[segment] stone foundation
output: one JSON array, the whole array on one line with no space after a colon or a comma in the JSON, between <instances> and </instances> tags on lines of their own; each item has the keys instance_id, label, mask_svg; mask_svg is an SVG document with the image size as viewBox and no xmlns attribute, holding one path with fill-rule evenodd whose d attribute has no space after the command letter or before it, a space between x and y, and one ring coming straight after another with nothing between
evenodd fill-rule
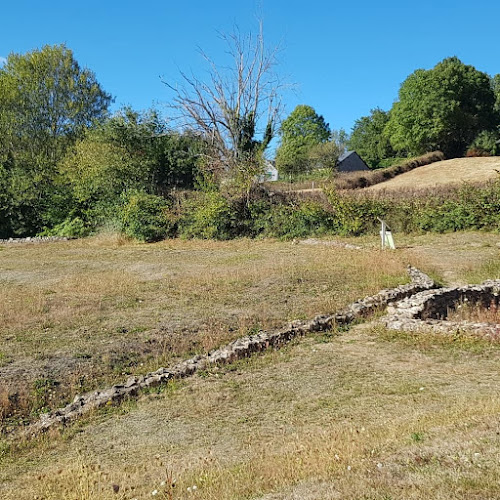
<instances>
[{"instance_id":1,"label":"stone foundation","mask_svg":"<svg viewBox=\"0 0 500 500\"><path fill-rule=\"evenodd\" d=\"M71 238L55 236L47 236L45 237L34 237L18 238L0 239L0 245L9 244L15 244L28 243L32 244L50 242L63 241L67 241Z\"/></svg>"},{"instance_id":2,"label":"stone foundation","mask_svg":"<svg viewBox=\"0 0 500 500\"><path fill-rule=\"evenodd\" d=\"M459 330L466 330L470 332L491 338L500 338L500 325L485 323L478 323L463 321L447 321L448 312L464 304L478 305L486 308L493 304L498 307L500 300L500 280L488 280L479 285L471 285L462 287L444 288L424 291L400 301L389 304L386 317L379 320L389 328L398 330L409 331L428 330L440 332L447 332Z\"/></svg>"}]
</instances>

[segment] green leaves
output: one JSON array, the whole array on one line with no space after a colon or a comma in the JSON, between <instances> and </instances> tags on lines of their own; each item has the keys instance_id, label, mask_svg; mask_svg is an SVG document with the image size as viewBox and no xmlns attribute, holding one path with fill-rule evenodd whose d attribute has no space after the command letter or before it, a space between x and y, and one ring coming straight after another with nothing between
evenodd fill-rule
<instances>
[{"instance_id":1,"label":"green leaves","mask_svg":"<svg viewBox=\"0 0 500 500\"><path fill-rule=\"evenodd\" d=\"M31 235L41 230L45 223L53 224L61 221L46 220L54 213L51 207L54 197L59 197L56 179L58 179L57 164L77 138L82 137L88 127L104 116L111 101L111 96L102 90L91 71L86 68L82 69L73 57L72 51L63 45L48 46L23 54L10 54L5 64L0 70L0 164L6 166L4 182L10 201L8 234Z\"/></svg>"},{"instance_id":2,"label":"green leaves","mask_svg":"<svg viewBox=\"0 0 500 500\"><path fill-rule=\"evenodd\" d=\"M442 150L448 158L460 156L464 154L466 148L481 130L493 130L500 122L500 115L494 110L495 98L489 76L477 70L472 66L464 65L456 56L444 60L430 70L417 70L406 79L401 86L399 94L399 101L394 104L386 130L392 145L397 151L405 151L411 154L421 154L433 150Z\"/></svg>"},{"instance_id":3,"label":"green leaves","mask_svg":"<svg viewBox=\"0 0 500 500\"><path fill-rule=\"evenodd\" d=\"M305 105L299 105L294 110L282 123L280 131L281 139L281 144L277 151L276 158L276 165L281 173L299 173L307 170L309 162L308 156L312 147L329 140L331 134L329 126L321 115L318 115L312 107Z\"/></svg>"},{"instance_id":4,"label":"green leaves","mask_svg":"<svg viewBox=\"0 0 500 500\"><path fill-rule=\"evenodd\" d=\"M355 151L373 168L379 167L382 160L389 158L394 157L395 153L390 143L389 138L385 132L386 125L389 121L389 113L378 108L371 110L371 115L362 117L355 122L349 141L349 148Z\"/></svg>"}]
</instances>

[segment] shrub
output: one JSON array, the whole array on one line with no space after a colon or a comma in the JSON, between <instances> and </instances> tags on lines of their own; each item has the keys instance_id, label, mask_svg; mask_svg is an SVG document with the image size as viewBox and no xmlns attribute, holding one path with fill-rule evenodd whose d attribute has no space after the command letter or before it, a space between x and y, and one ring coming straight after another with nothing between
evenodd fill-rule
<instances>
[{"instance_id":1,"label":"shrub","mask_svg":"<svg viewBox=\"0 0 500 500\"><path fill-rule=\"evenodd\" d=\"M492 156L498 155L498 147L497 142L499 138L498 132L492 131L485 131L480 132L474 140L468 147L466 154L467 157Z\"/></svg>"},{"instance_id":2,"label":"shrub","mask_svg":"<svg viewBox=\"0 0 500 500\"><path fill-rule=\"evenodd\" d=\"M370 172L365 171L339 174L335 182L337 189L357 189L366 187L383 182L403 173L407 172L421 166L426 165L446 159L443 153L437 151L413 159L407 160L403 163L383 169L380 169Z\"/></svg>"},{"instance_id":3,"label":"shrub","mask_svg":"<svg viewBox=\"0 0 500 500\"><path fill-rule=\"evenodd\" d=\"M274 205L268 213L259 221L263 230L262 234L265 236L277 237L283 239L289 239L314 235L319 235L334 231L336 227L334 214L329 210L323 204L316 201L307 200L302 202L295 201L291 201L287 203Z\"/></svg>"},{"instance_id":4,"label":"shrub","mask_svg":"<svg viewBox=\"0 0 500 500\"><path fill-rule=\"evenodd\" d=\"M169 210L169 204L167 200L161 197L141 192L133 192L135 193L121 195L124 202L119 211L119 220L122 232L127 235L140 241L149 242L158 241L167 237L173 232L174 226Z\"/></svg>"},{"instance_id":5,"label":"shrub","mask_svg":"<svg viewBox=\"0 0 500 500\"><path fill-rule=\"evenodd\" d=\"M217 191L195 193L184 203L183 210L179 224L179 236L186 238L200 238L207 239L211 238L220 239L227 239L235 235L234 226L234 218L228 201Z\"/></svg>"},{"instance_id":6,"label":"shrub","mask_svg":"<svg viewBox=\"0 0 500 500\"><path fill-rule=\"evenodd\" d=\"M57 236L69 238L82 238L87 236L91 233L92 229L90 225L86 223L79 217L75 217L73 218L67 218L61 223L53 227L52 229L48 229L39 234L42 236Z\"/></svg>"}]
</instances>

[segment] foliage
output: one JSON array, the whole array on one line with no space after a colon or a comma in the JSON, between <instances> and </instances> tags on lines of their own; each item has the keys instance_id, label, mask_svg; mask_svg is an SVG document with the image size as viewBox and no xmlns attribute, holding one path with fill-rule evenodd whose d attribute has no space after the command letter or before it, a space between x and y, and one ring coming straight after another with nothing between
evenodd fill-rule
<instances>
[{"instance_id":1,"label":"foliage","mask_svg":"<svg viewBox=\"0 0 500 500\"><path fill-rule=\"evenodd\" d=\"M309 160L309 155L312 148L321 143L328 141L331 134L329 126L321 115L318 115L312 107L305 105L298 105L286 119L282 122L280 130L281 143L276 153L276 165L281 174L295 174L309 170L310 165Z\"/></svg>"},{"instance_id":2,"label":"foliage","mask_svg":"<svg viewBox=\"0 0 500 500\"><path fill-rule=\"evenodd\" d=\"M77 138L82 137L87 127L103 117L111 100L110 95L103 91L90 70L80 68L71 51L63 45L45 47L23 54L10 54L0 72L0 163L3 167L3 183L9 199L9 235L33 235L45 225L57 223L62 220L48 220L51 206L60 202L62 198L55 181L57 177L57 163Z\"/></svg>"},{"instance_id":3,"label":"foliage","mask_svg":"<svg viewBox=\"0 0 500 500\"><path fill-rule=\"evenodd\" d=\"M60 177L59 182L73 196L72 209L75 213L95 225L112 219L116 206L122 206L124 193L137 191L155 195L167 196L174 187L192 187L198 171L199 156L203 151L203 143L197 136L187 133L181 134L167 131L164 124L155 112L139 113L126 107L94 129L87 132L86 136L78 141L59 164Z\"/></svg>"},{"instance_id":4,"label":"foliage","mask_svg":"<svg viewBox=\"0 0 500 500\"><path fill-rule=\"evenodd\" d=\"M418 167L445 160L443 153L438 151L410 159L405 159L400 163L386 168L382 168L369 172L362 171L358 172L341 173L335 179L335 185L337 189L359 189L374 185L388 180L406 172L408 172Z\"/></svg>"},{"instance_id":5,"label":"foliage","mask_svg":"<svg viewBox=\"0 0 500 500\"><path fill-rule=\"evenodd\" d=\"M200 159L206 154L206 146L201 137L193 132L187 131L182 133L170 131L153 140L153 162L152 177L153 191L157 194L165 194L173 188L177 188L192 189L195 185L197 177L199 173Z\"/></svg>"},{"instance_id":6,"label":"foliage","mask_svg":"<svg viewBox=\"0 0 500 500\"><path fill-rule=\"evenodd\" d=\"M339 151L339 156L348 151L349 141L349 134L342 128L337 130L335 129L332 130L330 136L330 141L334 143L337 147Z\"/></svg>"},{"instance_id":7,"label":"foliage","mask_svg":"<svg viewBox=\"0 0 500 500\"><path fill-rule=\"evenodd\" d=\"M154 109L141 113L125 107L103 123L96 132L96 136L102 141L109 143L125 150L135 165L136 170L142 172L143 188L154 194L165 195L174 187L193 188L198 169L199 158L206 152L204 142L199 135L189 131L182 133L168 130L165 123Z\"/></svg>"},{"instance_id":8,"label":"foliage","mask_svg":"<svg viewBox=\"0 0 500 500\"><path fill-rule=\"evenodd\" d=\"M289 239L314 235L319 235L331 232L336 228L336 221L333 213L327 209L324 204L313 200L297 201L292 200L288 203L279 204L272 206L270 211L266 215L262 235L276 237L283 239Z\"/></svg>"},{"instance_id":9,"label":"foliage","mask_svg":"<svg viewBox=\"0 0 500 500\"><path fill-rule=\"evenodd\" d=\"M179 223L179 236L186 238L221 239L227 239L234 235L232 230L233 224L233 215L228 202L219 192L214 191L194 193L184 204L183 211Z\"/></svg>"},{"instance_id":10,"label":"foliage","mask_svg":"<svg viewBox=\"0 0 500 500\"><path fill-rule=\"evenodd\" d=\"M500 183L496 181L484 187L465 185L455 188L421 193L417 192L404 196L400 193L380 196L370 195L341 194L333 190L328 192L328 198L332 206L338 226L336 231L340 234L349 235L357 235L376 232L378 224L377 217L384 218L393 230L400 232L419 232L423 231L440 232L486 229L499 231L500 227L498 216L500 209Z\"/></svg>"},{"instance_id":11,"label":"foliage","mask_svg":"<svg viewBox=\"0 0 500 500\"><path fill-rule=\"evenodd\" d=\"M491 83L495 98L495 110L500 113L500 74L498 74L491 78Z\"/></svg>"},{"instance_id":12,"label":"foliage","mask_svg":"<svg viewBox=\"0 0 500 500\"><path fill-rule=\"evenodd\" d=\"M395 153L385 132L386 126L389 120L389 113L378 108L371 110L371 115L362 117L355 122L349 141L349 148L357 152L368 164L372 168L380 167L383 160L394 157Z\"/></svg>"},{"instance_id":13,"label":"foliage","mask_svg":"<svg viewBox=\"0 0 500 500\"><path fill-rule=\"evenodd\" d=\"M468 146L466 156L496 156L500 152L498 142L500 139L500 135L498 131L486 131L486 130L479 133L472 143Z\"/></svg>"},{"instance_id":14,"label":"foliage","mask_svg":"<svg viewBox=\"0 0 500 500\"><path fill-rule=\"evenodd\" d=\"M10 126L13 154L34 163L38 162L55 164L62 156L70 140L80 136L96 120L104 116L111 101L111 96L103 91L90 70L80 68L71 51L63 45L48 46L23 54L10 54L0 72L0 104L3 118L12 122L3 124Z\"/></svg>"},{"instance_id":15,"label":"foliage","mask_svg":"<svg viewBox=\"0 0 500 500\"><path fill-rule=\"evenodd\" d=\"M120 209L119 216L122 232L127 235L140 241L147 242L159 241L172 233L173 225L169 211L170 206L165 198L141 192L133 192L123 195L124 202Z\"/></svg>"},{"instance_id":16,"label":"foliage","mask_svg":"<svg viewBox=\"0 0 500 500\"><path fill-rule=\"evenodd\" d=\"M312 168L322 168L327 169L331 172L335 171L339 157L341 153L341 149L337 143L333 141L329 141L327 142L323 142L312 146L308 153L308 162Z\"/></svg>"},{"instance_id":17,"label":"foliage","mask_svg":"<svg viewBox=\"0 0 500 500\"><path fill-rule=\"evenodd\" d=\"M69 186L74 196L76 203L83 207L89 207L98 202L113 202L117 200L122 192L126 190L143 188L147 182L148 176L148 170L143 168L127 150L122 146L103 141L99 136L90 132L87 137L77 142L74 148L64 159L60 164L61 177Z\"/></svg>"},{"instance_id":18,"label":"foliage","mask_svg":"<svg viewBox=\"0 0 500 500\"><path fill-rule=\"evenodd\" d=\"M335 190L332 189L326 192L329 201L332 207L335 219L337 223L338 233L343 235L356 236L373 231L374 227L379 224L377 218L382 216L386 213L387 207L383 200L361 199L351 199L345 196L339 196Z\"/></svg>"},{"instance_id":19,"label":"foliage","mask_svg":"<svg viewBox=\"0 0 500 500\"><path fill-rule=\"evenodd\" d=\"M467 147L482 130L493 130L499 124L499 115L494 110L495 97L491 85L489 76L477 70L472 66L464 65L456 56L444 60L430 70L417 70L409 76L401 86L399 93L399 101L394 104L387 127L392 146L398 151L407 151L411 154L422 154L432 150L441 149L448 159L463 155Z\"/></svg>"},{"instance_id":20,"label":"foliage","mask_svg":"<svg viewBox=\"0 0 500 500\"><path fill-rule=\"evenodd\" d=\"M70 218L69 217L62 222L63 223L58 224L51 229L48 229L42 232L41 235L46 236L58 236L70 238L80 238L88 236L91 232L92 228L79 217Z\"/></svg>"}]
</instances>

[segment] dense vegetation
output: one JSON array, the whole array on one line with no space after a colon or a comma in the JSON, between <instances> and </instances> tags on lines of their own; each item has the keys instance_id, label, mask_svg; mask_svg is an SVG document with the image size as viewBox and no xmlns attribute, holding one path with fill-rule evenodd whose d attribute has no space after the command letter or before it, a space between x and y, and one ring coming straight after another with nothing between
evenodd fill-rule
<instances>
[{"instance_id":1,"label":"dense vegetation","mask_svg":"<svg viewBox=\"0 0 500 500\"><path fill-rule=\"evenodd\" d=\"M200 89L198 81L191 81L198 101L186 90L175 92L173 108L186 113L187 128L165 121L155 110L140 112L126 107L111 115L108 110L113 98L101 88L92 71L80 67L67 46L46 46L23 55L11 54L0 71L0 238L40 234L82 237L106 225L145 242L172 236L226 239L241 236L273 236L287 238L321 233L358 234L369 230L377 216L396 217L404 230L451 230L468 228L497 228L495 215L498 185L448 192L444 196L419 196L410 201L370 199L337 194L334 183L325 182L327 196L307 200L293 194L272 195L256 181L265 168L264 152L277 132L281 141L276 154L276 163L282 175L299 176L321 171L332 177L339 156L348 146L355 149L374 167L399 165L356 180L357 184L345 187L363 187L419 165L401 159L441 148L448 157L466 154L496 154L498 146L500 117L500 74L492 78L455 58L446 59L430 70L417 70L402 83L398 100L389 112L377 109L356 122L349 140L343 131L334 131L312 107L300 104L277 128L277 107L265 114L261 110L276 98L277 87L261 79L266 71L255 74L251 61L272 66L273 54L265 55L261 39L250 55L250 63L238 66L239 102L221 84L225 77L217 72L212 83L215 90ZM248 82L261 84L259 93ZM218 92L217 104L209 99ZM238 52L241 61L249 54ZM211 121L219 126L210 130ZM265 125L259 136L259 124Z\"/></svg>"}]
</instances>

